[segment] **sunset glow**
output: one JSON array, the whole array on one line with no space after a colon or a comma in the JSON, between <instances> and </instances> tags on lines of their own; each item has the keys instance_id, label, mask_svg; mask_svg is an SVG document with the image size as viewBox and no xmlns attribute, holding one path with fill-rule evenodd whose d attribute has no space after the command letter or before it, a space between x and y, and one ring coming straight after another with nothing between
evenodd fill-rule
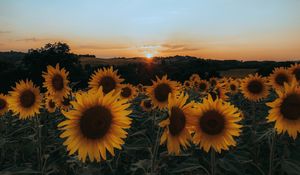
<instances>
[{"instance_id":1,"label":"sunset glow","mask_svg":"<svg viewBox=\"0 0 300 175\"><path fill-rule=\"evenodd\" d=\"M219 59L266 60L288 60L300 58L300 10L300 1L294 0L238 1L230 0L206 1L202 0L174 1L170 0L160 1L133 0L103 1L91 1L87 3L77 0L73 1L69 0L41 1L29 0L25 1L11 0L1 0L0 5L0 51L26 51L31 48L41 48L45 43L61 41L69 44L72 52L80 54L93 54L100 58L119 57L144 57L182 55L188 55L206 58Z\"/></svg>"}]
</instances>

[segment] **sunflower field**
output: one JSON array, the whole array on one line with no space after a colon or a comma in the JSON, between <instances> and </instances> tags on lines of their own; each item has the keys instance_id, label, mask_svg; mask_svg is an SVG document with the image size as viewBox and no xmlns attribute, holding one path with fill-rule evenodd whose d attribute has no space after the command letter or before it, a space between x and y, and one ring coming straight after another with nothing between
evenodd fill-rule
<instances>
[{"instance_id":1,"label":"sunflower field","mask_svg":"<svg viewBox=\"0 0 300 175\"><path fill-rule=\"evenodd\" d=\"M300 139L298 135L300 131L300 64L294 64L289 67L283 67L275 68L267 78L258 74L249 75L241 79L225 77L213 77L203 80L199 74L192 74L189 79L183 82L172 80L166 75L153 79L151 86L127 84L118 71L112 67L103 67L93 72L85 89L75 91L70 80L69 72L58 64L55 66L48 66L46 71L41 75L44 80L43 87L38 87L30 78L17 82L7 94L0 94L0 174L28 174L59 175L80 174L85 175L106 174L130 174L137 175L146 174L225 175L300 175Z\"/></svg>"}]
</instances>

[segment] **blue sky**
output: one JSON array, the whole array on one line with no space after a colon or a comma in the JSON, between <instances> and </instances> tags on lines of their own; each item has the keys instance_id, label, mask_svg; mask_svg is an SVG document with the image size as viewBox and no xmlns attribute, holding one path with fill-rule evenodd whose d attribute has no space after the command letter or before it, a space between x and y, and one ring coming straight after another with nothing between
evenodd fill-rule
<instances>
[{"instance_id":1,"label":"blue sky","mask_svg":"<svg viewBox=\"0 0 300 175\"><path fill-rule=\"evenodd\" d=\"M30 48L40 47L47 42L63 41L69 43L73 52L95 54L99 57L128 56L144 56L150 53L155 56L177 55L192 55L201 57L221 59L291 59L300 58L300 0L254 0L250 1L242 0L188 0L184 1L166 0L110 0L105 1L87 0L53 0L49 1L33 0L0 0L0 51L13 50L25 51Z\"/></svg>"}]
</instances>

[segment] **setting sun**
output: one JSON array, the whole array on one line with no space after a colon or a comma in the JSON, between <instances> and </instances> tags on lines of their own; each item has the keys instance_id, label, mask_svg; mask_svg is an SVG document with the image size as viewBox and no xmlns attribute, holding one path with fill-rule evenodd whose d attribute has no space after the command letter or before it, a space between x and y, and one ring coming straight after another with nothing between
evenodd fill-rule
<instances>
[{"instance_id":1,"label":"setting sun","mask_svg":"<svg viewBox=\"0 0 300 175\"><path fill-rule=\"evenodd\" d=\"M151 53L147 53L146 56L146 58L151 59L153 56L153 54Z\"/></svg>"}]
</instances>

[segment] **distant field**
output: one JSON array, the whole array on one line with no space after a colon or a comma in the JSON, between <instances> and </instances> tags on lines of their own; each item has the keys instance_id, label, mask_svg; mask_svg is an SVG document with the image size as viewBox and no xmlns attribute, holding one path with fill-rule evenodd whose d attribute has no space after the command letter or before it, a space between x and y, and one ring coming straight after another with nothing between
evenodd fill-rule
<instances>
[{"instance_id":1,"label":"distant field","mask_svg":"<svg viewBox=\"0 0 300 175\"><path fill-rule=\"evenodd\" d=\"M241 78L247 76L248 74L252 74L256 72L258 70L256 69L229 69L231 70L222 71L218 71L220 72L220 76L224 77L228 77Z\"/></svg>"},{"instance_id":2,"label":"distant field","mask_svg":"<svg viewBox=\"0 0 300 175\"><path fill-rule=\"evenodd\" d=\"M81 57L80 60L82 65L90 64L91 65L99 65L103 64L112 65L120 65L134 63L140 63L147 62L147 60L142 58L116 58L106 59L102 58L86 57Z\"/></svg>"}]
</instances>

